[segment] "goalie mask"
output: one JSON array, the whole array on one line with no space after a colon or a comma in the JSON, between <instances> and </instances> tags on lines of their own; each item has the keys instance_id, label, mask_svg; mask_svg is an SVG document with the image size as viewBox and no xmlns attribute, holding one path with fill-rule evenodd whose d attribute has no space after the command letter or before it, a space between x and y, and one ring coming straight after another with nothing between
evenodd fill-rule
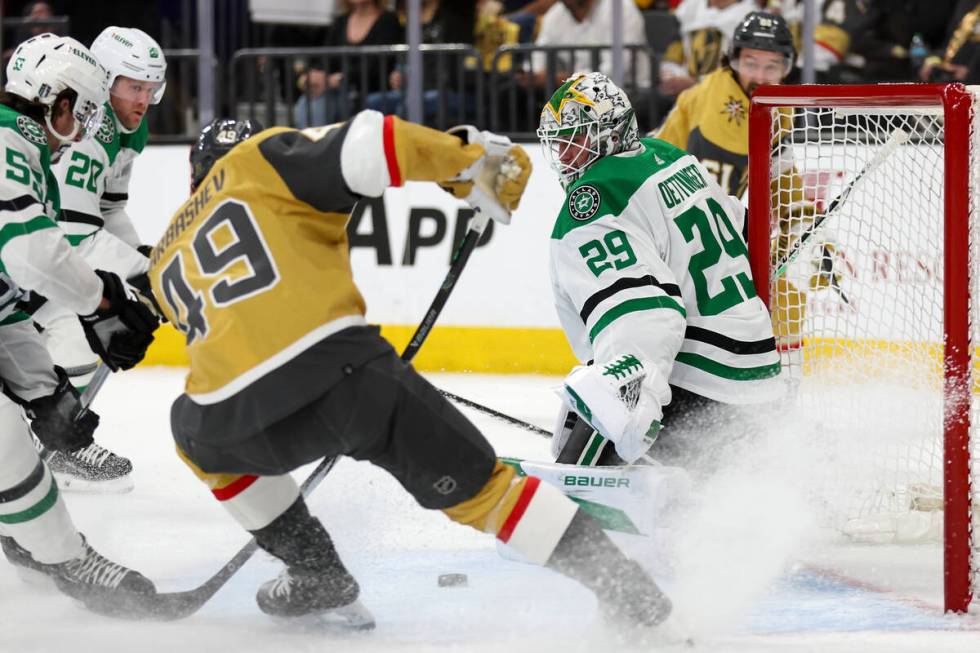
<instances>
[{"instance_id":1,"label":"goalie mask","mask_svg":"<svg viewBox=\"0 0 980 653\"><path fill-rule=\"evenodd\" d=\"M197 140L190 153L191 173L191 187L192 193L208 174L215 163L236 145L263 130L259 122L254 120L246 120L222 119L215 119L208 125L202 129Z\"/></svg>"},{"instance_id":2,"label":"goalie mask","mask_svg":"<svg viewBox=\"0 0 980 653\"><path fill-rule=\"evenodd\" d=\"M97 132L102 120L103 106L108 99L108 87L107 72L84 45L71 37L60 37L50 33L45 33L31 38L19 45L11 57L6 70L7 80L4 90L25 100L43 105L45 109L45 121L48 131L64 144L74 142L80 133L91 135ZM59 95L66 91L71 91L71 110L74 120L72 131L67 134L59 133L52 125L52 109Z\"/></svg>"},{"instance_id":3,"label":"goalie mask","mask_svg":"<svg viewBox=\"0 0 980 653\"><path fill-rule=\"evenodd\" d=\"M638 144L638 129L633 109L625 93L602 73L591 72L573 75L558 88L543 108L537 135L543 146L544 154L566 188L576 180L599 158L634 149Z\"/></svg>"}]
</instances>

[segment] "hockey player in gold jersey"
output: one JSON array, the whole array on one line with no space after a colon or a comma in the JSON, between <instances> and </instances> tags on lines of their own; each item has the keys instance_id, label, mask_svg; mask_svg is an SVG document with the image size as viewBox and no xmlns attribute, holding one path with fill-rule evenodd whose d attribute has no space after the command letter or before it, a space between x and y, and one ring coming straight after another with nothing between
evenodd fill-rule
<instances>
[{"instance_id":1,"label":"hockey player in gold jersey","mask_svg":"<svg viewBox=\"0 0 980 653\"><path fill-rule=\"evenodd\" d=\"M780 84L791 71L796 54L791 32L782 16L764 12L752 12L735 30L726 64L680 95L675 106L654 135L695 155L716 178L720 186L731 195L742 197L747 189L749 144L748 131L749 99L757 86ZM773 258L778 261L789 248L800 226L813 219L817 207L804 197L802 179L791 170L784 170L774 182L772 192L780 194L777 206L784 207L784 214L780 216L779 234L774 242ZM794 349L800 346L799 331L805 306L805 296L792 284L780 278L773 285L775 301L770 305L777 342L782 349ZM831 282L833 245L825 244L825 255L817 260L811 287L824 287ZM790 128L791 116L782 115L783 129ZM747 235L747 222L742 235Z\"/></svg>"},{"instance_id":2,"label":"hockey player in gold jersey","mask_svg":"<svg viewBox=\"0 0 980 653\"><path fill-rule=\"evenodd\" d=\"M374 463L390 472L423 507L442 510L453 520L495 535L532 560L572 577L596 592L603 609L633 625L656 625L669 615L670 603L647 574L615 547L593 520L556 489L500 463L483 435L395 352L364 318L365 304L352 279L345 226L356 202L409 180L438 182L458 197L469 198L474 179L487 180L492 200L512 210L519 204L531 167L521 147L510 146L503 157L489 157L483 144L501 139L470 129L471 141L367 110L343 124L299 131L277 127L256 133L253 124L219 120L204 130L192 155L194 194L176 214L152 255L150 275L154 293L168 319L186 335L191 368L184 393L172 406L172 430L181 456L262 548L287 564L280 577L261 586L256 600L269 615L292 616L338 611L357 605L359 587L342 563L323 525L309 513L289 471L325 456L345 455Z\"/></svg>"}]
</instances>

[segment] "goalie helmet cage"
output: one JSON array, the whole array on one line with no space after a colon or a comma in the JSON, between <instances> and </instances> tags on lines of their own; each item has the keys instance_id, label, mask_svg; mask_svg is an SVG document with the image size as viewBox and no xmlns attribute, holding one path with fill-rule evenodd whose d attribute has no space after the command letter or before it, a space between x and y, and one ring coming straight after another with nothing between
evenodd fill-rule
<instances>
[{"instance_id":1,"label":"goalie helmet cage","mask_svg":"<svg viewBox=\"0 0 980 653\"><path fill-rule=\"evenodd\" d=\"M945 611L967 612L980 588L980 540L980 508L976 509L980 487L980 460L974 464L971 490L971 431L978 414L973 396L978 387L973 372L977 305L970 306L978 267L977 246L978 129L975 90L956 84L881 84L837 86L811 85L763 87L754 92L750 109L749 246L752 271L758 293L771 309L785 373L801 393L821 360L834 360L837 368L852 361L913 358L911 340L933 361L935 405L935 448L927 462L913 462L909 452L897 454L898 465L930 467L921 472L934 475L935 510L942 510L943 586ZM890 487L885 494L909 504L908 492ZM973 452L980 451L980 436L974 436ZM791 245L803 239L797 253Z\"/></svg>"}]
</instances>

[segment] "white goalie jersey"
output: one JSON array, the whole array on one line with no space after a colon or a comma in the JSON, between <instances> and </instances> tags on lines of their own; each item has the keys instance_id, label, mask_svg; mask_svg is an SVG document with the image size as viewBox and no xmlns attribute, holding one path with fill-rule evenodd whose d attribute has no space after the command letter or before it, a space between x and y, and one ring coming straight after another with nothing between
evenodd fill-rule
<instances>
[{"instance_id":1,"label":"white goalie jersey","mask_svg":"<svg viewBox=\"0 0 980 653\"><path fill-rule=\"evenodd\" d=\"M739 404L767 402L779 397L784 386L777 379L781 368L768 311L754 290L745 243L741 237L743 206L725 194L693 156L663 141L642 138L640 149L599 159L570 188L551 237L551 270L553 290L560 322L579 360L606 363L625 353L637 353L653 364L671 384L721 402Z\"/></svg>"}]
</instances>

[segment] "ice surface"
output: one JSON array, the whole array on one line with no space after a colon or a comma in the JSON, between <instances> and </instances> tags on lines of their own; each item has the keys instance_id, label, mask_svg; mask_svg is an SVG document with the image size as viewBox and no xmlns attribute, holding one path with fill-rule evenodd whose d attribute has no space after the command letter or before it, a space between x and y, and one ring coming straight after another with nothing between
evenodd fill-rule
<instances>
[{"instance_id":1,"label":"ice surface","mask_svg":"<svg viewBox=\"0 0 980 653\"><path fill-rule=\"evenodd\" d=\"M576 584L547 571L498 558L492 539L418 507L387 474L363 463L343 459L311 497L310 508L323 520L362 587L362 601L374 612L379 628L367 634L303 631L260 614L253 600L257 585L278 573L279 565L265 554L256 555L196 616L170 624L119 622L88 613L54 591L24 584L8 564L0 561L0 652L33 652L278 651L612 651L649 650L761 652L804 651L861 652L980 651L980 617L944 617L937 608L938 567L921 566L921 548L817 546L796 462L807 460L791 439L774 435L752 452L732 451L719 472L702 480L667 552L656 552L635 537L621 536L633 552L669 559L645 562L670 569L661 580L677 603L677 629L694 638L694 647L674 641L643 642L611 633L597 620L594 599ZM126 495L65 495L77 525L100 551L149 575L165 590L191 589L215 572L248 538L175 456L168 426L169 404L182 388L182 371L162 368L133 371L109 381L95 404L103 419L99 441L134 460L135 491ZM429 375L436 385L550 429L557 406L554 378L526 376ZM548 440L469 412L501 454L546 461ZM882 584L856 578L870 569L880 577L903 576L905 582L878 592ZM468 587L438 588L439 574L467 573Z\"/></svg>"}]
</instances>

